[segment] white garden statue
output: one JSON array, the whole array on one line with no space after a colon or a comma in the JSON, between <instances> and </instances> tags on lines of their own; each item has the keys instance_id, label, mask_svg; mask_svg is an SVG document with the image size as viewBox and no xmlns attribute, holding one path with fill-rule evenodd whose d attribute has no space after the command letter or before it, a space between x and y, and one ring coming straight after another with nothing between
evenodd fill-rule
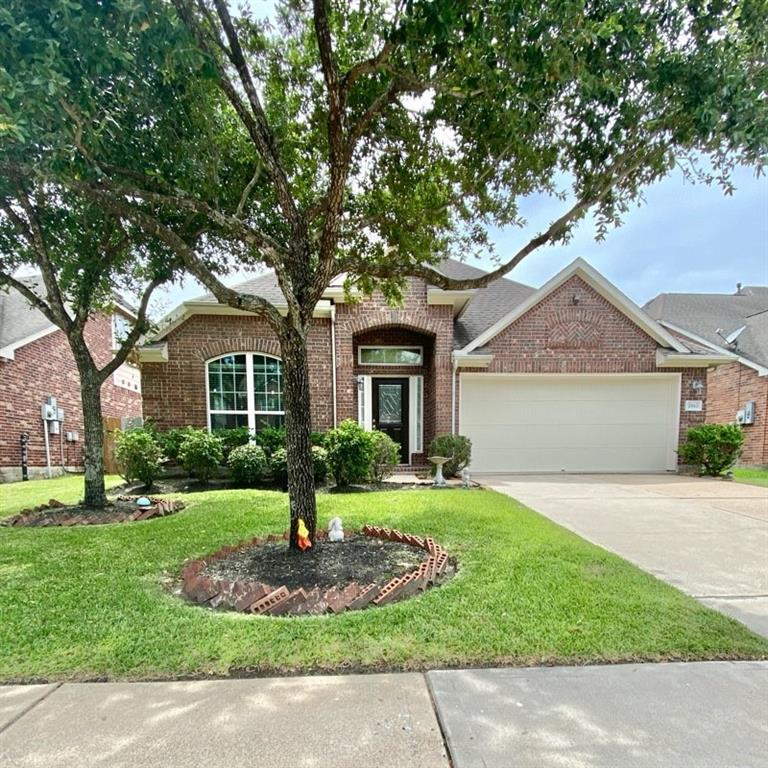
<instances>
[{"instance_id":1,"label":"white garden statue","mask_svg":"<svg viewBox=\"0 0 768 768\"><path fill-rule=\"evenodd\" d=\"M341 542L344 538L344 533L342 525L342 521L340 517L335 517L330 520L328 528L328 540L332 542Z\"/></svg>"}]
</instances>

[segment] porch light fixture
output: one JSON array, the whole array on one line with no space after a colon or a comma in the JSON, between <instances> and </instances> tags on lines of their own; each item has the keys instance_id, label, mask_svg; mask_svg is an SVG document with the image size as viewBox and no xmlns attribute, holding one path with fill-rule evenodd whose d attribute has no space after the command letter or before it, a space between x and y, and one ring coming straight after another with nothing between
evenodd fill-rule
<instances>
[{"instance_id":1,"label":"porch light fixture","mask_svg":"<svg viewBox=\"0 0 768 768\"><path fill-rule=\"evenodd\" d=\"M703 391L705 387L704 383L701 379L697 378L691 382L691 388L694 392L699 393Z\"/></svg>"},{"instance_id":2,"label":"porch light fixture","mask_svg":"<svg viewBox=\"0 0 768 768\"><path fill-rule=\"evenodd\" d=\"M580 298L578 294L574 294L572 298L572 304L574 305L578 305L580 301Z\"/></svg>"}]
</instances>

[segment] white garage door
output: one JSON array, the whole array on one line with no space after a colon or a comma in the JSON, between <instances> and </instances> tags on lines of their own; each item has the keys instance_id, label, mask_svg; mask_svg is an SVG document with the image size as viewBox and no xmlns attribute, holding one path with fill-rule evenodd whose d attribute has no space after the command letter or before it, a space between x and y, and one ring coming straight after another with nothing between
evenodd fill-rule
<instances>
[{"instance_id":1,"label":"white garage door","mask_svg":"<svg viewBox=\"0 0 768 768\"><path fill-rule=\"evenodd\" d=\"M676 467L680 374L608 375L530 375L461 374L460 379L460 432L472 439L472 471L479 472L604 472L672 470Z\"/></svg>"}]
</instances>

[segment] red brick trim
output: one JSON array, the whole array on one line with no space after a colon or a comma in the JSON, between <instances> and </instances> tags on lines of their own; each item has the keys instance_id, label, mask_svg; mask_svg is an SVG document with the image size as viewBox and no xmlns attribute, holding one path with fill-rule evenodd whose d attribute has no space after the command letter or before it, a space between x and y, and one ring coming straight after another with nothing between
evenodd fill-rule
<instances>
[{"instance_id":1,"label":"red brick trim","mask_svg":"<svg viewBox=\"0 0 768 768\"><path fill-rule=\"evenodd\" d=\"M440 583L451 577L457 568L456 562L430 537L422 538L387 528L365 525L360 534L411 546L424 550L429 555L420 565L401 576L394 578L380 589L374 584L363 586L353 581L341 590L334 586L327 590L299 588L291 591L285 586L276 587L251 579L218 579L204 575L205 567L235 552L259 546L269 541L288 540L287 530L281 537L273 534L263 539L256 538L233 546L226 546L211 555L187 563L181 571L182 593L193 602L213 608L224 608L241 612L267 616L336 614L365 608L371 605L380 606L403 599ZM327 539L327 531L317 530L317 539ZM355 531L348 531L347 535L355 535Z\"/></svg>"}]
</instances>

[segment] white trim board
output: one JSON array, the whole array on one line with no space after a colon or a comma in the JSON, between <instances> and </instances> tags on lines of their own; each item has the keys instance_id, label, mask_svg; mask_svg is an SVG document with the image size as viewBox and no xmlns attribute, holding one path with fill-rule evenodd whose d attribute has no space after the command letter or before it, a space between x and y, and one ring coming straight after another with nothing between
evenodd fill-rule
<instances>
[{"instance_id":1,"label":"white trim board","mask_svg":"<svg viewBox=\"0 0 768 768\"><path fill-rule=\"evenodd\" d=\"M573 276L578 276L662 346L684 353L688 351L679 341L583 259L577 258L547 282L542 287L463 348L456 354L465 355L487 343L516 320L521 317Z\"/></svg>"}]
</instances>

